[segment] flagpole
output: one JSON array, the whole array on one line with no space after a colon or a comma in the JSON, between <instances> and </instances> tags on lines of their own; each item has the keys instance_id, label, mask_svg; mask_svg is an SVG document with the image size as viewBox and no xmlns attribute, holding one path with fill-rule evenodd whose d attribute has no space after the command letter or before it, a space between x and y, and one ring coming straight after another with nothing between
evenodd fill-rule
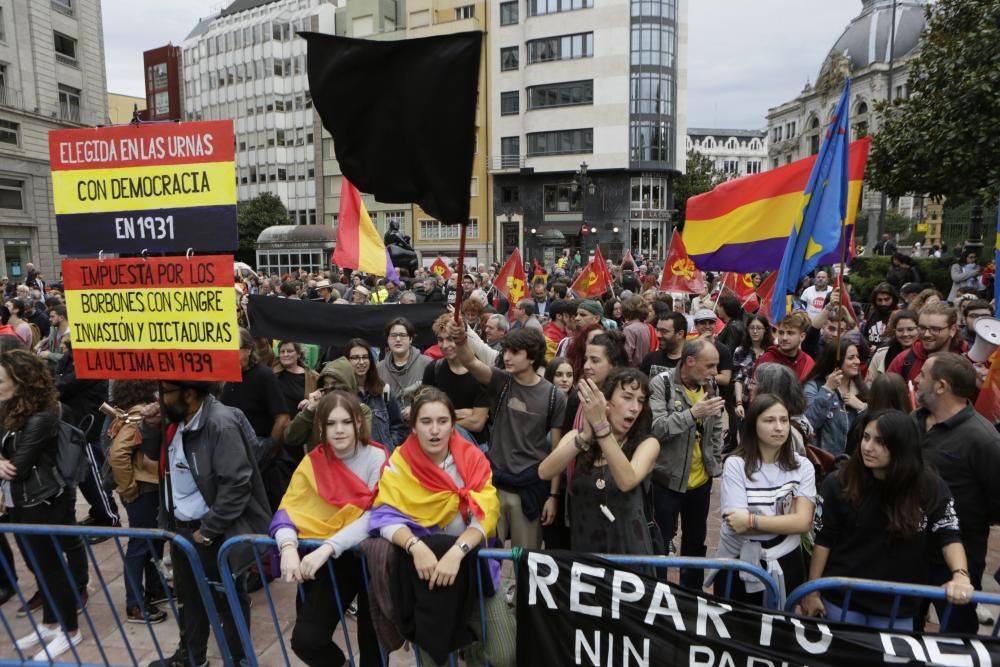
<instances>
[{"instance_id":1,"label":"flagpole","mask_svg":"<svg viewBox=\"0 0 1000 667\"><path fill-rule=\"evenodd\" d=\"M454 316L456 324L462 325L460 310L463 298L463 279L464 261L466 249L466 242L467 224L461 224L459 254L456 281L456 295L454 311Z\"/></svg>"},{"instance_id":2,"label":"flagpole","mask_svg":"<svg viewBox=\"0 0 1000 667\"><path fill-rule=\"evenodd\" d=\"M846 260L847 247L846 236L846 220L842 221L841 238L841 252L838 277L838 286L837 290L838 296L838 317L839 317L836 336L835 340L836 344L836 361L839 367L841 359L841 335L842 313L839 309L843 308L842 303L844 296L844 271Z\"/></svg>"}]
</instances>

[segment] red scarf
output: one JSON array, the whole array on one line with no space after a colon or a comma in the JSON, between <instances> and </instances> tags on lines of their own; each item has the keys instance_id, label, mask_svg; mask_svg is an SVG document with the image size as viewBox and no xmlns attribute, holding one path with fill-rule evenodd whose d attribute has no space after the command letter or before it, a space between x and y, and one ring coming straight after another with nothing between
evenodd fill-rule
<instances>
[{"instance_id":1,"label":"red scarf","mask_svg":"<svg viewBox=\"0 0 1000 667\"><path fill-rule=\"evenodd\" d=\"M312 468L318 493L321 498L334 507L342 507L349 504L364 510L370 509L378 490L377 483L374 489L369 489L366 482L353 473L327 445L321 444L313 449L308 455L313 463ZM368 446L377 447L384 451L387 462L389 453L381 444L372 442Z\"/></svg>"}]
</instances>

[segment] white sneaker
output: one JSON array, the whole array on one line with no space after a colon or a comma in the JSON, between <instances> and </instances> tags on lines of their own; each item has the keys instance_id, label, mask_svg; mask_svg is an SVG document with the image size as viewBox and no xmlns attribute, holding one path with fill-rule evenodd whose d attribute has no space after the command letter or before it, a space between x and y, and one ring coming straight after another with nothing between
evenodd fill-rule
<instances>
[{"instance_id":1,"label":"white sneaker","mask_svg":"<svg viewBox=\"0 0 1000 667\"><path fill-rule=\"evenodd\" d=\"M79 630L71 635L57 631L58 636L47 644L42 651L36 653L33 659L35 661L47 661L52 662L57 657L67 651L71 646L76 646L80 644L82 640L82 634Z\"/></svg>"},{"instance_id":2,"label":"white sneaker","mask_svg":"<svg viewBox=\"0 0 1000 667\"><path fill-rule=\"evenodd\" d=\"M29 634L16 641L16 648L22 651L33 647L38 644L50 642L59 634L58 628L50 628L43 624L39 624L37 632L33 631Z\"/></svg>"}]
</instances>

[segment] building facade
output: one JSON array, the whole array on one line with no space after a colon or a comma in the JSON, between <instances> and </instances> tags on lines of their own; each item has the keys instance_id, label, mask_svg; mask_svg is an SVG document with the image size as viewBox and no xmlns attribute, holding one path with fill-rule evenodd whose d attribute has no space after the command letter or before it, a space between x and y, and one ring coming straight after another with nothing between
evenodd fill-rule
<instances>
[{"instance_id":1,"label":"building facade","mask_svg":"<svg viewBox=\"0 0 1000 667\"><path fill-rule=\"evenodd\" d=\"M664 257L671 227L672 182L685 168L686 103L687 0L500 0L490 3L489 32L492 36L489 53L491 87L488 167L493 176L495 255L499 260L518 247L527 258L549 262L560 249L581 250L585 257L600 243L606 255L618 259L630 248L646 257Z\"/></svg>"},{"instance_id":2,"label":"building facade","mask_svg":"<svg viewBox=\"0 0 1000 667\"><path fill-rule=\"evenodd\" d=\"M715 169L730 179L751 175L767 171L769 163L767 130L712 129L708 128L687 128L686 150L695 152L710 159Z\"/></svg>"},{"instance_id":3,"label":"building facade","mask_svg":"<svg viewBox=\"0 0 1000 667\"><path fill-rule=\"evenodd\" d=\"M862 0L861 11L844 30L822 64L815 85L808 84L795 99L770 109L767 118L769 167L774 168L818 153L823 137L841 95L845 79L850 76L852 84L850 110L851 138L855 139L877 131L877 116L874 112L876 102L908 96L908 63L918 52L921 34L926 27L924 0ZM865 186L859 218L868 220L868 243L876 239L882 195ZM925 215L923 197L904 197L889 203L891 207L920 222ZM891 23L895 8L895 26Z\"/></svg>"},{"instance_id":4,"label":"building facade","mask_svg":"<svg viewBox=\"0 0 1000 667\"><path fill-rule=\"evenodd\" d=\"M108 101L101 8L100 3L87 0L0 0L0 274L21 282L26 278L26 265L31 262L49 281L59 276L59 264L48 146L49 130L108 124Z\"/></svg>"},{"instance_id":5,"label":"building facade","mask_svg":"<svg viewBox=\"0 0 1000 667\"><path fill-rule=\"evenodd\" d=\"M405 24L405 4L403 0L350 0L346 5L336 10L336 34L340 36L382 40L404 39L406 35ZM332 136L322 127L317 113L316 118L316 132L322 139L316 182L317 196L321 203L324 223L329 227L336 228L339 214L342 174L336 157ZM409 204L387 204L379 202L370 194L362 194L363 202L380 235L384 235L391 223L396 222L403 234L413 236L413 206Z\"/></svg>"},{"instance_id":6,"label":"building facade","mask_svg":"<svg viewBox=\"0 0 1000 667\"><path fill-rule=\"evenodd\" d=\"M323 219L316 197L317 133L306 69L306 42L295 34L304 29L334 34L336 5L324 0L236 0L216 16L201 21L182 43L184 120L234 119L236 146L237 194L239 201L249 201L264 192L272 192L282 200L295 224L319 224Z\"/></svg>"},{"instance_id":7,"label":"building facade","mask_svg":"<svg viewBox=\"0 0 1000 667\"><path fill-rule=\"evenodd\" d=\"M184 103L182 89L182 48L170 44L143 52L144 80L146 103L146 110L141 117L144 121L164 121L179 120L183 118Z\"/></svg>"},{"instance_id":8,"label":"building facade","mask_svg":"<svg viewBox=\"0 0 1000 667\"><path fill-rule=\"evenodd\" d=\"M118 94L108 92L108 122L113 125L127 124L133 120L135 111L138 110L140 119L144 119L146 98Z\"/></svg>"}]
</instances>

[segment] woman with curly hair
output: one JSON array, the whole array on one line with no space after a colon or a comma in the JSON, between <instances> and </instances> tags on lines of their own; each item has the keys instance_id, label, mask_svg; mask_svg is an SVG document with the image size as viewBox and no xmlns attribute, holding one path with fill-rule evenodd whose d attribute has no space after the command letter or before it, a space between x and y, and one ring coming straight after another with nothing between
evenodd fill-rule
<instances>
[{"instance_id":1,"label":"woman with curly hair","mask_svg":"<svg viewBox=\"0 0 1000 667\"><path fill-rule=\"evenodd\" d=\"M624 367L610 371L603 384L603 391L591 378L582 379L578 386L585 419L581 429L569 431L539 467L539 477L551 480L572 464L569 474L569 510L571 517L571 546L573 550L594 553L653 554L653 547L645 511L642 484L652 471L660 450L659 441L650 435L651 413L647 400L649 392L646 376L636 368Z\"/></svg>"},{"instance_id":2,"label":"woman with curly hair","mask_svg":"<svg viewBox=\"0 0 1000 667\"><path fill-rule=\"evenodd\" d=\"M11 521L15 523L69 525L74 524L75 488L62 479L56 466L58 443L59 408L56 387L44 361L26 350L12 350L0 355L0 483ZM66 576L58 543L47 536L33 535L22 538L25 552L34 556L37 577L47 583L48 595L43 595L43 621L36 629L17 641L16 646L20 653L43 644L32 660L49 662L82 641L75 606L74 590Z\"/></svg>"}]
</instances>

